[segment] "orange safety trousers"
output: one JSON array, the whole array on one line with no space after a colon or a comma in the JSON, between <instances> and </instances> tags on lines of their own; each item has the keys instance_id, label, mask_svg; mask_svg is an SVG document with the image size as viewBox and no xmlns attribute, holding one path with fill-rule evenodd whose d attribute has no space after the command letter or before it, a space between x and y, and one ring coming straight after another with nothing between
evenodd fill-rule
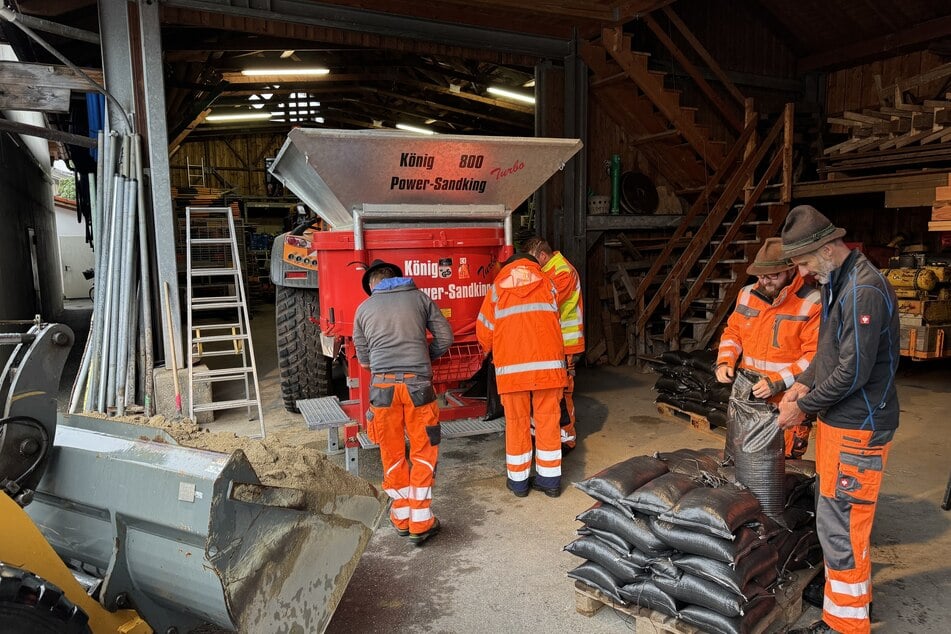
<instances>
[{"instance_id":1,"label":"orange safety trousers","mask_svg":"<svg viewBox=\"0 0 951 634\"><path fill-rule=\"evenodd\" d=\"M562 444L567 447L572 448L576 446L575 407L573 396L575 379L575 354L566 355L567 381L563 394L561 404L560 419Z\"/></svg>"},{"instance_id":2,"label":"orange safety trousers","mask_svg":"<svg viewBox=\"0 0 951 634\"><path fill-rule=\"evenodd\" d=\"M809 440L812 430L812 425L799 424L783 430L784 438L784 456L788 459L801 459L808 448ZM769 398L768 402L773 403L778 405L785 393L781 392Z\"/></svg>"},{"instance_id":3,"label":"orange safety trousers","mask_svg":"<svg viewBox=\"0 0 951 634\"><path fill-rule=\"evenodd\" d=\"M894 430L877 431L848 429L831 426L819 420L816 426L816 452L820 494L817 499L817 530L824 556L826 579L824 594L823 619L828 626L843 634L868 634L870 630L869 605L872 599L870 537L884 471Z\"/></svg>"},{"instance_id":4,"label":"orange safety trousers","mask_svg":"<svg viewBox=\"0 0 951 634\"><path fill-rule=\"evenodd\" d=\"M559 420L560 416L559 404L564 392L562 387L505 393L499 395L505 410L506 462L508 485L513 491L528 491L533 454L531 427L533 417L535 422L535 448L534 453L536 472L535 485L545 488L559 488L561 478L561 444Z\"/></svg>"},{"instance_id":5,"label":"orange safety trousers","mask_svg":"<svg viewBox=\"0 0 951 634\"><path fill-rule=\"evenodd\" d=\"M408 530L414 534L424 533L434 524L434 516L431 510L432 490L438 457L439 429L439 415L436 400L420 405L414 404L412 391L427 390L432 395L432 386L427 382L418 386L381 379L377 374L372 383L367 424L368 437L379 445L383 471L383 488L392 500L389 519L397 530ZM409 460L407 461L406 437L409 441Z\"/></svg>"}]
</instances>

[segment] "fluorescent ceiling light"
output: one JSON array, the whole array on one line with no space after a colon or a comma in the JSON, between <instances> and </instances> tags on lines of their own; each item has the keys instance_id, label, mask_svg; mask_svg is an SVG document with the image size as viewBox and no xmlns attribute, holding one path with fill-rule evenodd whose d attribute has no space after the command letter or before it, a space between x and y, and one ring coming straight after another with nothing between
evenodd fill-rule
<instances>
[{"instance_id":1,"label":"fluorescent ceiling light","mask_svg":"<svg viewBox=\"0 0 951 634\"><path fill-rule=\"evenodd\" d=\"M432 135L437 134L433 131L425 128L401 123L397 123L395 127L398 129L411 132L428 135Z\"/></svg>"},{"instance_id":2,"label":"fluorescent ceiling light","mask_svg":"<svg viewBox=\"0 0 951 634\"><path fill-rule=\"evenodd\" d=\"M535 80L534 78L527 81L523 84L523 87L528 88L533 88L535 85Z\"/></svg>"},{"instance_id":3,"label":"fluorescent ceiling light","mask_svg":"<svg viewBox=\"0 0 951 634\"><path fill-rule=\"evenodd\" d=\"M325 123L325 119L322 117L316 117L312 119L312 120L317 123Z\"/></svg>"},{"instance_id":4,"label":"fluorescent ceiling light","mask_svg":"<svg viewBox=\"0 0 951 634\"><path fill-rule=\"evenodd\" d=\"M243 76L256 76L311 75L326 75L330 73L329 69L323 68L304 68L286 67L288 68L254 69L247 69L240 71Z\"/></svg>"},{"instance_id":5,"label":"fluorescent ceiling light","mask_svg":"<svg viewBox=\"0 0 951 634\"><path fill-rule=\"evenodd\" d=\"M226 114L213 114L206 117L204 121L211 122L222 122L245 121L269 119L271 115L270 113L262 112L242 112L244 113Z\"/></svg>"},{"instance_id":6,"label":"fluorescent ceiling light","mask_svg":"<svg viewBox=\"0 0 951 634\"><path fill-rule=\"evenodd\" d=\"M529 104L534 104L536 100L534 96L521 93L511 90L491 86L486 90L491 94Z\"/></svg>"}]
</instances>

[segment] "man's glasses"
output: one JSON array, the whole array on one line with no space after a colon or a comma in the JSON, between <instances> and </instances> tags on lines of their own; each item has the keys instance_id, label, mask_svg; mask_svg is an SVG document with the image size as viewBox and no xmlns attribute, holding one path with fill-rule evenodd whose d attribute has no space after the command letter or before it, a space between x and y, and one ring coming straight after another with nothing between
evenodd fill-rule
<instances>
[{"instance_id":1,"label":"man's glasses","mask_svg":"<svg viewBox=\"0 0 951 634\"><path fill-rule=\"evenodd\" d=\"M780 273L766 274L756 275L757 279L760 280L776 281L781 277L783 273L781 271Z\"/></svg>"}]
</instances>

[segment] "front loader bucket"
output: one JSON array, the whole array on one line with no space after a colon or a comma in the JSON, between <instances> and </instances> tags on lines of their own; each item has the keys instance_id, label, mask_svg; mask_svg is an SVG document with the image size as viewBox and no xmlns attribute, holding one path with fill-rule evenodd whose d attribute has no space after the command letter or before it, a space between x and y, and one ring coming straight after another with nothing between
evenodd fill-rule
<instances>
[{"instance_id":1,"label":"front loader bucket","mask_svg":"<svg viewBox=\"0 0 951 634\"><path fill-rule=\"evenodd\" d=\"M351 476L325 460L313 465L313 485L295 488L263 485L242 450L227 454L181 446L159 429L72 415L61 419L50 465L27 512L62 559L82 563L84 570L103 570L99 601L110 610L121 604L133 606L156 632L185 631L207 622L246 634L323 633L385 508L385 497L367 482Z\"/></svg>"}]
</instances>

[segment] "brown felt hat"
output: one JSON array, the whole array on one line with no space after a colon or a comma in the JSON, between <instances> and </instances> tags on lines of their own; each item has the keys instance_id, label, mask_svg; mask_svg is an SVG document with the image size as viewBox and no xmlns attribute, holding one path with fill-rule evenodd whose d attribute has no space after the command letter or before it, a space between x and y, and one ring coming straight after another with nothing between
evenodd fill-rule
<instances>
[{"instance_id":1,"label":"brown felt hat","mask_svg":"<svg viewBox=\"0 0 951 634\"><path fill-rule=\"evenodd\" d=\"M783 253L782 239L775 237L765 240L756 255L754 260L747 269L747 274L754 276L779 273L790 269L794 267L792 263Z\"/></svg>"},{"instance_id":2,"label":"brown felt hat","mask_svg":"<svg viewBox=\"0 0 951 634\"><path fill-rule=\"evenodd\" d=\"M813 207L809 205L801 205L792 209L787 216L781 234L782 238L783 256L790 258L807 254L834 240L842 238L846 232L844 228L835 227L830 220Z\"/></svg>"},{"instance_id":3,"label":"brown felt hat","mask_svg":"<svg viewBox=\"0 0 951 634\"><path fill-rule=\"evenodd\" d=\"M367 295L371 295L372 291L369 284L370 276L379 269L388 268L392 269L397 277L402 277L403 273L399 266L384 261L380 259L375 259L365 271L362 277L362 285Z\"/></svg>"}]
</instances>

